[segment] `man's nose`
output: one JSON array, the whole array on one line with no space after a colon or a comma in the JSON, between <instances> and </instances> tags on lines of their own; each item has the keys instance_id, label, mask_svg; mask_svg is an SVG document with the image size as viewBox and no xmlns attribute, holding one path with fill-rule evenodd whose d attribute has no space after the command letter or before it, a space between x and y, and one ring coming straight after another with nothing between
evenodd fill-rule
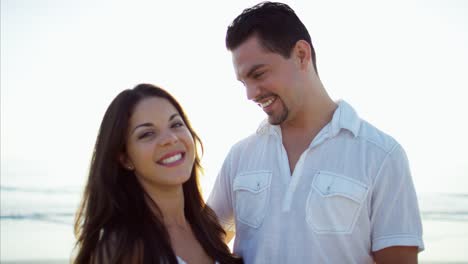
<instances>
[{"instance_id":1,"label":"man's nose","mask_svg":"<svg viewBox=\"0 0 468 264\"><path fill-rule=\"evenodd\" d=\"M245 85L247 97L248 100L254 100L260 95L261 89L259 84L253 83L248 83Z\"/></svg>"}]
</instances>

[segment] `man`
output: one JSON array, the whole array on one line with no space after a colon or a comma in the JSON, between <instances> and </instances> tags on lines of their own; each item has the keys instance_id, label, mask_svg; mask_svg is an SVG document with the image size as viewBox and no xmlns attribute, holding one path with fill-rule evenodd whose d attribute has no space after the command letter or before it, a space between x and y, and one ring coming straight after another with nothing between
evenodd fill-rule
<instances>
[{"instance_id":1,"label":"man","mask_svg":"<svg viewBox=\"0 0 468 264\"><path fill-rule=\"evenodd\" d=\"M231 51L235 72L239 81L245 86L248 99L259 105L268 116L255 133L234 145L225 160L208 201L228 233L228 241L235 232L234 252L242 256L247 263L417 263L417 252L423 250L422 229L417 200L405 152L395 140L360 118L349 104L343 101L335 102L329 97L318 76L314 51L308 31L290 7L284 4L265 2L243 11L227 29L226 46Z\"/></svg>"}]
</instances>

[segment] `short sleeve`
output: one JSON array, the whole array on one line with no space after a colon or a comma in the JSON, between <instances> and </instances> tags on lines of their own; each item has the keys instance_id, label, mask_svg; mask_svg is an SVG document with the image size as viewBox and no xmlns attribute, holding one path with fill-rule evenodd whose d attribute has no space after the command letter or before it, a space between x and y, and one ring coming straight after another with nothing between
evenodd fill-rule
<instances>
[{"instance_id":1,"label":"short sleeve","mask_svg":"<svg viewBox=\"0 0 468 264\"><path fill-rule=\"evenodd\" d=\"M387 247L396 246L417 246L420 252L424 249L422 237L422 226L419 208L416 194L410 171L408 160L403 148L397 143L392 150L388 153L376 175L372 192L371 211L372 239L372 251L377 251Z\"/></svg>"},{"instance_id":2,"label":"short sleeve","mask_svg":"<svg viewBox=\"0 0 468 264\"><path fill-rule=\"evenodd\" d=\"M229 231L235 232L234 223L234 216L232 201L231 174L232 160L232 149L225 159L222 167L215 181L215 183L207 201L207 203L215 212L224 230Z\"/></svg>"}]
</instances>

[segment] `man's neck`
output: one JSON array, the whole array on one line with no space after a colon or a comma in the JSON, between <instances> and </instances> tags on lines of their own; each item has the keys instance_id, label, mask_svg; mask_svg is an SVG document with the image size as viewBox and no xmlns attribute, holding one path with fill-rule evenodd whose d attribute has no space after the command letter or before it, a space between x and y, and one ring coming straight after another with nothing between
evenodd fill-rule
<instances>
[{"instance_id":1,"label":"man's neck","mask_svg":"<svg viewBox=\"0 0 468 264\"><path fill-rule=\"evenodd\" d=\"M285 135L289 134L297 136L304 135L308 135L318 133L324 126L330 122L337 107L337 104L328 97L323 100L313 100L317 102L305 103L304 107L297 112L292 119L286 121L279 126L281 126L282 134Z\"/></svg>"}]
</instances>

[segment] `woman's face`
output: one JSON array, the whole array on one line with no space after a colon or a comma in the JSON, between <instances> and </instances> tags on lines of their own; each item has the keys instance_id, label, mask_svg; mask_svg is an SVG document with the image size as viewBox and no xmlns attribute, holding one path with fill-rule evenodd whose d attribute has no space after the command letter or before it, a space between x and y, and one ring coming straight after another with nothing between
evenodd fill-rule
<instances>
[{"instance_id":1,"label":"woman's face","mask_svg":"<svg viewBox=\"0 0 468 264\"><path fill-rule=\"evenodd\" d=\"M127 134L127 153L122 155L121 162L127 169L134 170L138 180L145 189L166 189L180 186L190 178L191 173L195 158L195 147L194 140L188 128L176 108L166 99L158 97L151 97L142 100L137 104L129 121L129 126Z\"/></svg>"}]
</instances>

